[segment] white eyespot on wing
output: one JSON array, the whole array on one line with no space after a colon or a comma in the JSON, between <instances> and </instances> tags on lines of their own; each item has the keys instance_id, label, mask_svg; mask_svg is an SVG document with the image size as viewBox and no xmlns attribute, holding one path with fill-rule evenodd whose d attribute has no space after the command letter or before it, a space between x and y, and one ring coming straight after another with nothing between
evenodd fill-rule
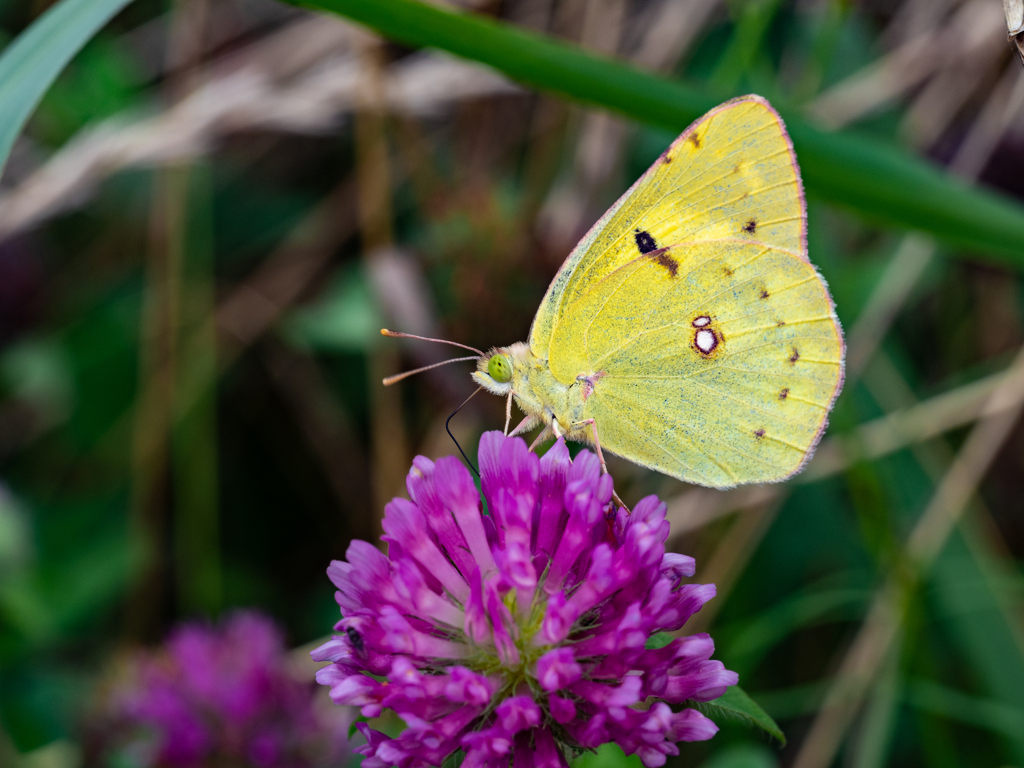
<instances>
[{"instance_id":1,"label":"white eyespot on wing","mask_svg":"<svg viewBox=\"0 0 1024 768\"><path fill-rule=\"evenodd\" d=\"M708 329L700 329L695 335L695 344L700 351L705 354L709 354L714 350L717 345L717 338L714 332Z\"/></svg>"},{"instance_id":2,"label":"white eyespot on wing","mask_svg":"<svg viewBox=\"0 0 1024 768\"><path fill-rule=\"evenodd\" d=\"M704 315L696 318L692 321L692 326L698 328L703 327L707 325L711 322L711 317Z\"/></svg>"}]
</instances>

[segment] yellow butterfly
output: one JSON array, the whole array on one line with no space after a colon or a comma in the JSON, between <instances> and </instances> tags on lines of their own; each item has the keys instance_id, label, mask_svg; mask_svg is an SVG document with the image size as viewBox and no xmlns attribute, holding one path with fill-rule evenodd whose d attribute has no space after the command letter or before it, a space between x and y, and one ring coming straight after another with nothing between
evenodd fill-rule
<instances>
[{"instance_id":1,"label":"yellow butterfly","mask_svg":"<svg viewBox=\"0 0 1024 768\"><path fill-rule=\"evenodd\" d=\"M780 481L799 471L814 451L843 380L844 341L829 292L807 256L805 199L794 152L779 115L759 96L745 96L719 106L690 126L592 228L569 256L550 285L534 319L528 340L480 355L473 378L484 389L517 403L526 416L513 435L544 424L538 440L559 435L595 446L604 464L603 450L687 482L720 488L746 483Z\"/></svg>"}]
</instances>

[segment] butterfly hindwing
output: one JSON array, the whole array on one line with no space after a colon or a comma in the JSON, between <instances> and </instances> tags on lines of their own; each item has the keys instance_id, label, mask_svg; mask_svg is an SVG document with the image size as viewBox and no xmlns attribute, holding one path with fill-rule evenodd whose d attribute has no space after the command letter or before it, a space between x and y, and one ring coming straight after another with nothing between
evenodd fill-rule
<instances>
[{"instance_id":1,"label":"butterfly hindwing","mask_svg":"<svg viewBox=\"0 0 1024 768\"><path fill-rule=\"evenodd\" d=\"M828 294L814 267L791 252L739 239L681 244L654 257L639 257L607 276L574 303L556 329L551 347L567 351L550 359L555 378L585 374L596 383L584 403L584 415L597 421L602 448L680 479L718 487L779 480L795 472L818 439L842 377L842 343Z\"/></svg>"}]
</instances>

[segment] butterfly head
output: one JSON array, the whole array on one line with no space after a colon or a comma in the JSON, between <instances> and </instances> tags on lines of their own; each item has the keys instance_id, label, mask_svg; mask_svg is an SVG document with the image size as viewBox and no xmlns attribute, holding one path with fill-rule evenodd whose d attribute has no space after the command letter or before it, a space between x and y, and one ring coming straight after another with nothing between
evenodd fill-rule
<instances>
[{"instance_id":1,"label":"butterfly head","mask_svg":"<svg viewBox=\"0 0 1024 768\"><path fill-rule=\"evenodd\" d=\"M489 359L487 365L487 373L497 383L505 384L511 381L512 375L512 367L511 360L505 354L495 353Z\"/></svg>"},{"instance_id":2,"label":"butterfly head","mask_svg":"<svg viewBox=\"0 0 1024 768\"><path fill-rule=\"evenodd\" d=\"M527 348L525 344L516 344L506 348L493 348L487 353L481 356L477 363L477 370L473 375L474 380L481 386L496 395L507 395L513 388L514 381L517 375L517 367L521 369L525 352Z\"/></svg>"},{"instance_id":3,"label":"butterfly head","mask_svg":"<svg viewBox=\"0 0 1024 768\"><path fill-rule=\"evenodd\" d=\"M492 349L486 354L480 357L477 364L477 370L473 375L474 380L481 386L493 394L505 395L512 389L513 367L513 361L508 349Z\"/></svg>"}]
</instances>

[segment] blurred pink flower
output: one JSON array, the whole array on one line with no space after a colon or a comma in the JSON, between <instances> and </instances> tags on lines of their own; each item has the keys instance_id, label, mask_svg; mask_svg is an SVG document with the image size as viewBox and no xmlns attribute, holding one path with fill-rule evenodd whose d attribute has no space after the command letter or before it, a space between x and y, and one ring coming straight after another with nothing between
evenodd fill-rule
<instances>
[{"instance_id":1,"label":"blurred pink flower","mask_svg":"<svg viewBox=\"0 0 1024 768\"><path fill-rule=\"evenodd\" d=\"M164 648L154 653L142 653L133 659L126 675L110 693L108 710L96 734L108 762L145 768L195 768L239 763L259 768L314 768L320 766L344 766L350 753L344 719L326 718L314 706L315 687L292 678L286 670L286 651L281 633L271 619L253 611L234 612L216 628L197 623L183 625L171 634Z\"/></svg>"}]
</instances>

